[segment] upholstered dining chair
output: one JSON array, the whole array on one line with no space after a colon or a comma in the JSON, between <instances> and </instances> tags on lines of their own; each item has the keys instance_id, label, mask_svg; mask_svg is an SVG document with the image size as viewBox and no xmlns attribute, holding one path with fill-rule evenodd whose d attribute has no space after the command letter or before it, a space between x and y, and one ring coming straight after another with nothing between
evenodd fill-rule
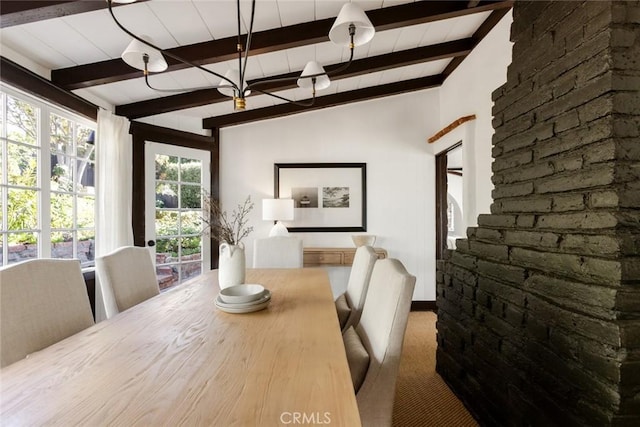
<instances>
[{"instance_id":1,"label":"upholstered dining chair","mask_svg":"<svg viewBox=\"0 0 640 427\"><path fill-rule=\"evenodd\" d=\"M361 246L356 251L348 281L346 291L336 299L335 303L341 328L343 332L351 326L355 326L359 322L366 297L373 268L377 259L377 255L372 247L368 246Z\"/></svg>"},{"instance_id":2,"label":"upholstered dining chair","mask_svg":"<svg viewBox=\"0 0 640 427\"><path fill-rule=\"evenodd\" d=\"M86 287L78 260L44 259L34 259L3 267L0 271L0 350L1 356L0 367L4 367L93 325L94 321Z\"/></svg>"},{"instance_id":3,"label":"upholstered dining chair","mask_svg":"<svg viewBox=\"0 0 640 427\"><path fill-rule=\"evenodd\" d=\"M409 274L401 262L395 259L383 259L376 262L372 274L368 292L360 321L356 327L349 327L343 335L348 360L357 400L358 407L363 426L391 426L396 382L404 337L416 278Z\"/></svg>"},{"instance_id":4,"label":"upholstered dining chair","mask_svg":"<svg viewBox=\"0 0 640 427\"><path fill-rule=\"evenodd\" d=\"M285 236L273 236L273 237L254 239L253 268L301 268L303 265L303 243L301 239L295 237Z\"/></svg>"},{"instance_id":5,"label":"upholstered dining chair","mask_svg":"<svg viewBox=\"0 0 640 427\"><path fill-rule=\"evenodd\" d=\"M102 287L109 287L112 291L118 310L122 312L160 293L153 264L149 250L144 247L124 246L104 256L96 258L96 273Z\"/></svg>"}]
</instances>

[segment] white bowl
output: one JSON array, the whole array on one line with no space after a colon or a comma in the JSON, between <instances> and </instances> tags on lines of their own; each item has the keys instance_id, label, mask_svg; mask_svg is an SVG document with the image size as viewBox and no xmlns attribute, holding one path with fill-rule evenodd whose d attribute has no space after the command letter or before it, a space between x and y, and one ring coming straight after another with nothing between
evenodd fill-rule
<instances>
[{"instance_id":1,"label":"white bowl","mask_svg":"<svg viewBox=\"0 0 640 427\"><path fill-rule=\"evenodd\" d=\"M242 284L225 288L220 291L219 296L223 302L232 304L245 303L258 300L263 296L265 290L263 286L258 284Z\"/></svg>"},{"instance_id":2,"label":"white bowl","mask_svg":"<svg viewBox=\"0 0 640 427\"><path fill-rule=\"evenodd\" d=\"M376 236L374 235L352 235L352 239L356 247L365 246L373 246L376 240Z\"/></svg>"}]
</instances>

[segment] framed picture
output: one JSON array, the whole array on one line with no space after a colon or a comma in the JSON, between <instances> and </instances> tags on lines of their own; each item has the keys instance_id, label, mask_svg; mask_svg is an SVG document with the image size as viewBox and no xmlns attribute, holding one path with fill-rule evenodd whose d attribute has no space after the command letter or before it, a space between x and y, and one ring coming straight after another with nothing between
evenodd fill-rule
<instances>
[{"instance_id":1,"label":"framed picture","mask_svg":"<svg viewBox=\"0 0 640 427\"><path fill-rule=\"evenodd\" d=\"M343 232L366 231L366 163L275 163L274 168L274 198L294 198L295 213L293 221L282 221L290 232Z\"/></svg>"}]
</instances>

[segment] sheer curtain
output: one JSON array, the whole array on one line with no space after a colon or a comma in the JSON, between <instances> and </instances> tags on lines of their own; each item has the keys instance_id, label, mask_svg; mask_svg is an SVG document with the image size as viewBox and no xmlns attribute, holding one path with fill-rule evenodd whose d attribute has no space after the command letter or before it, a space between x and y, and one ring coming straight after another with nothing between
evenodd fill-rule
<instances>
[{"instance_id":1,"label":"sheer curtain","mask_svg":"<svg viewBox=\"0 0 640 427\"><path fill-rule=\"evenodd\" d=\"M102 256L120 247L133 244L132 219L132 139L129 133L129 120L123 117L116 116L109 111L101 109L98 111L97 130L96 164L97 174L97 195L96 242L96 256ZM112 289L102 286L96 276L96 322L107 319L118 312Z\"/></svg>"}]
</instances>

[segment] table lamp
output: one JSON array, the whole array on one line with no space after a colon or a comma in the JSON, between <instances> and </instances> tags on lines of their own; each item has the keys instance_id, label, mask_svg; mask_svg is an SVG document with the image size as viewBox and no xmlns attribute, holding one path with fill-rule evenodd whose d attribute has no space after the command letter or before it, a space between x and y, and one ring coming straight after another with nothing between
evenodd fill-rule
<instances>
[{"instance_id":1,"label":"table lamp","mask_svg":"<svg viewBox=\"0 0 640 427\"><path fill-rule=\"evenodd\" d=\"M294 199L263 199L263 220L276 221L276 223L270 231L269 235L270 237L277 236L284 236L288 235L288 231L281 221L294 220Z\"/></svg>"}]
</instances>

